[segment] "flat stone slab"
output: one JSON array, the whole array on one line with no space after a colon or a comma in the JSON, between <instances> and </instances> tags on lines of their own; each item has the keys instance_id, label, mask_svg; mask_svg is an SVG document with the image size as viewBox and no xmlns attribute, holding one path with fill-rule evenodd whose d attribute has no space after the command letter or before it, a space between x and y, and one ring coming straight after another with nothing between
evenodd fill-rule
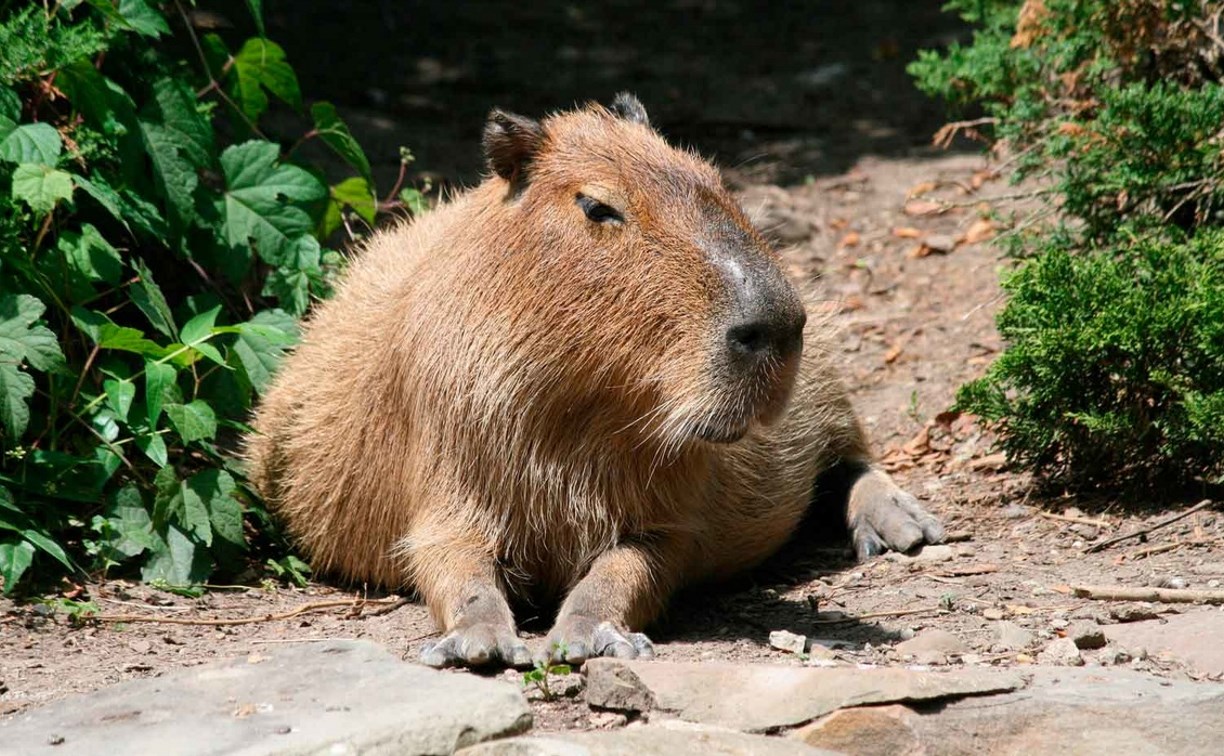
<instances>
[{"instance_id":1,"label":"flat stone slab","mask_svg":"<svg viewBox=\"0 0 1224 756\"><path fill-rule=\"evenodd\" d=\"M595 707L634 711L662 710L688 721L752 732L761 732L800 725L841 708L863 705L927 701L1004 692L1022 688L1025 680L1017 673L988 670L972 670L941 672L891 668L864 669L804 667L595 659L586 663L587 703Z\"/></svg>"},{"instance_id":2,"label":"flat stone slab","mask_svg":"<svg viewBox=\"0 0 1224 756\"><path fill-rule=\"evenodd\" d=\"M161 677L127 682L0 720L0 752L22 754L137 756L176 754L445 754L489 739L525 732L532 724L530 709L516 685L469 675L442 672L403 662L376 644L362 641L333 641L284 647L218 664L188 669Z\"/></svg>"},{"instance_id":3,"label":"flat stone slab","mask_svg":"<svg viewBox=\"0 0 1224 756\"><path fill-rule=\"evenodd\" d=\"M1166 680L1126 669L1034 668L1029 685L1024 690L983 699L964 699L919 714L900 718L930 753L969 756L983 753L1017 755L1053 753L1083 756L1218 755L1224 743L1224 684Z\"/></svg>"},{"instance_id":4,"label":"flat stone slab","mask_svg":"<svg viewBox=\"0 0 1224 756\"><path fill-rule=\"evenodd\" d=\"M1143 647L1151 656L1167 652L1199 672L1212 675L1224 675L1224 612L1217 609L1208 609L1170 616L1163 620L1154 620L1107 626L1103 628L1107 639L1132 652Z\"/></svg>"},{"instance_id":5,"label":"flat stone slab","mask_svg":"<svg viewBox=\"0 0 1224 756\"><path fill-rule=\"evenodd\" d=\"M747 734L724 729L695 726L681 728L653 725L633 726L614 731L554 734L518 737L478 745L460 751L456 756L707 756L714 754L721 756L818 756L837 752L814 748L792 739Z\"/></svg>"}]
</instances>

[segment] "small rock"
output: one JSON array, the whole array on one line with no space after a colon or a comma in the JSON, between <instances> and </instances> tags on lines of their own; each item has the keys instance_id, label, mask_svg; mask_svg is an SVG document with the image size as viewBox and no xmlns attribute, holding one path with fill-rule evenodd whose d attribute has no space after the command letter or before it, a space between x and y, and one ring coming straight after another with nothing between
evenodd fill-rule
<instances>
[{"instance_id":1,"label":"small rock","mask_svg":"<svg viewBox=\"0 0 1224 756\"><path fill-rule=\"evenodd\" d=\"M1082 666L1084 662L1079 650L1070 638L1061 638L1049 644L1038 656L1039 663L1067 666Z\"/></svg>"},{"instance_id":2,"label":"small rock","mask_svg":"<svg viewBox=\"0 0 1224 756\"><path fill-rule=\"evenodd\" d=\"M956 241L954 237L946 234L930 234L923 240L923 244L932 251L943 253L951 252L956 247Z\"/></svg>"},{"instance_id":3,"label":"small rock","mask_svg":"<svg viewBox=\"0 0 1224 756\"><path fill-rule=\"evenodd\" d=\"M1084 621L1077 621L1068 628L1066 637L1072 640L1077 648L1083 650L1089 650L1103 648L1107 643L1104 631L1095 623Z\"/></svg>"},{"instance_id":4,"label":"small rock","mask_svg":"<svg viewBox=\"0 0 1224 756\"><path fill-rule=\"evenodd\" d=\"M994 621L1001 620L1005 617L1005 613L1003 609L996 607L989 607L983 610L982 615L985 619Z\"/></svg>"},{"instance_id":5,"label":"small rock","mask_svg":"<svg viewBox=\"0 0 1224 756\"><path fill-rule=\"evenodd\" d=\"M937 563L951 560L955 555L954 547L945 543L936 545L926 545L916 552L911 554L904 554L896 552L889 552L887 558L892 561L904 564Z\"/></svg>"},{"instance_id":6,"label":"small rock","mask_svg":"<svg viewBox=\"0 0 1224 756\"><path fill-rule=\"evenodd\" d=\"M1171 589L1184 589L1188 587L1188 582L1183 578L1179 576L1166 576L1155 582L1155 587Z\"/></svg>"},{"instance_id":7,"label":"small rock","mask_svg":"<svg viewBox=\"0 0 1224 756\"><path fill-rule=\"evenodd\" d=\"M806 636L797 634L784 630L770 631L769 642L773 648L795 654L800 654L804 653L807 643Z\"/></svg>"},{"instance_id":8,"label":"small rock","mask_svg":"<svg viewBox=\"0 0 1224 756\"><path fill-rule=\"evenodd\" d=\"M1030 508L1019 504L1008 504L1001 512L1002 516L1007 519L1020 519L1029 516L1030 512Z\"/></svg>"},{"instance_id":9,"label":"small rock","mask_svg":"<svg viewBox=\"0 0 1224 756\"><path fill-rule=\"evenodd\" d=\"M1013 622L1007 621L999 621L994 626L996 644L992 649L999 647L1001 651L1016 651L1024 649L1031 645L1034 639L1033 634Z\"/></svg>"},{"instance_id":10,"label":"small rock","mask_svg":"<svg viewBox=\"0 0 1224 756\"><path fill-rule=\"evenodd\" d=\"M129 644L129 648L137 653L146 654L150 652L152 648L152 644L146 640L135 640Z\"/></svg>"},{"instance_id":11,"label":"small rock","mask_svg":"<svg viewBox=\"0 0 1224 756\"><path fill-rule=\"evenodd\" d=\"M1207 586L1212 589L1217 588L1221 585L1221 581L1217 579L1212 579L1207 582Z\"/></svg>"},{"instance_id":12,"label":"small rock","mask_svg":"<svg viewBox=\"0 0 1224 756\"><path fill-rule=\"evenodd\" d=\"M1069 530L1080 536L1085 540L1089 541L1094 540L1099 536L1099 530L1095 526L1077 523L1070 526Z\"/></svg>"},{"instance_id":13,"label":"small rock","mask_svg":"<svg viewBox=\"0 0 1224 756\"><path fill-rule=\"evenodd\" d=\"M1063 618L1055 618L1050 621L1050 625L1053 629L1058 630L1062 630L1066 629L1070 625L1069 621Z\"/></svg>"},{"instance_id":14,"label":"small rock","mask_svg":"<svg viewBox=\"0 0 1224 756\"><path fill-rule=\"evenodd\" d=\"M960 655L970 650L958 637L949 632L939 629L929 629L919 634L910 640L896 644L896 651L903 656L912 656L921 664L935 664L942 663L944 657L948 655Z\"/></svg>"},{"instance_id":15,"label":"small rock","mask_svg":"<svg viewBox=\"0 0 1224 756\"><path fill-rule=\"evenodd\" d=\"M1117 606L1111 607L1110 612L1111 616L1120 623L1127 623L1154 619L1158 617L1158 614L1152 606L1144 604L1123 604Z\"/></svg>"},{"instance_id":16,"label":"small rock","mask_svg":"<svg viewBox=\"0 0 1224 756\"><path fill-rule=\"evenodd\" d=\"M807 654L809 659L827 661L835 660L837 656L832 647L823 644L815 641L809 641L807 645Z\"/></svg>"},{"instance_id":17,"label":"small rock","mask_svg":"<svg viewBox=\"0 0 1224 756\"><path fill-rule=\"evenodd\" d=\"M1132 659L1131 654L1124 649L1117 647L1107 647L1098 655L1098 661L1103 665L1110 666L1128 664Z\"/></svg>"},{"instance_id":18,"label":"small rock","mask_svg":"<svg viewBox=\"0 0 1224 756\"><path fill-rule=\"evenodd\" d=\"M598 729L609 729L623 726L627 724L628 720L627 716L623 713L607 711L593 712L589 717L589 721L592 726Z\"/></svg>"}]
</instances>

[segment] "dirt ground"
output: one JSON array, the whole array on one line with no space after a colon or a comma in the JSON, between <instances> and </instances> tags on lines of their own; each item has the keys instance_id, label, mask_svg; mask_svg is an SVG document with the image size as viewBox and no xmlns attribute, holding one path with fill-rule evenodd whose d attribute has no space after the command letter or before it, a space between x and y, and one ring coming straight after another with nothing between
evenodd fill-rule
<instances>
[{"instance_id":1,"label":"dirt ground","mask_svg":"<svg viewBox=\"0 0 1224 756\"><path fill-rule=\"evenodd\" d=\"M922 146L939 121L938 111L907 89L899 70L915 49L962 33L926 8L881 32L889 11L912 5L866 1L828 4L810 24L810 45L786 37L757 60L734 60L695 83L682 47L650 68L618 50L631 33L600 35L599 19L574 20L576 61L621 72L598 79L596 96L627 86L641 90L649 108L655 93L664 130L696 144L724 165L750 213L784 245L792 276L818 281L841 339L847 381L881 459L901 483L941 516L954 540L950 547L912 558L882 557L857 565L840 543L813 527L783 556L732 585L682 594L652 634L660 659L893 665L907 662L894 645L932 627L948 631L963 643L947 663L1006 667L1046 663L1039 651L1076 619L1107 624L1141 608L1074 598L1068 586L1083 584L1207 588L1224 581L1224 517L1206 509L1140 538L1087 554L1090 544L1152 524L1171 513L1139 501L1036 494L1026 476L1008 469L977 419L948 413L957 386L980 373L1001 347L992 319L1001 304L997 274L1008 263L985 241L1008 228L983 219L991 197L1011 191L974 153L938 154ZM103 613L164 620L73 624L44 605L0 600L0 717L79 692L231 656L261 654L273 644L344 638L372 639L413 659L433 628L422 606L358 593L320 582L303 589L258 585L215 588L199 599L181 598L129 581L111 580L84 587ZM530 42L504 49L472 46L456 61L431 53L422 32L401 28L419 57L372 68L368 87L344 99L341 85L307 64L301 78L331 88L375 155L380 143L422 135L421 164L455 183L471 181L481 112L529 90L500 78ZM573 695L546 703L533 693L539 730L616 726L616 717L593 714ZM708 14L702 46L736 25L735 3L673 2L640 22L656 26L678 13ZM1200 678L1205 675L1170 656L1101 659L1086 651L1088 663L1122 663L1160 675ZM586 82L575 75L559 77L555 99L532 87L522 111L567 105ZM829 650L803 658L770 647L768 635L776 629L805 634ZM1031 649L1002 649L991 628L1006 618L1034 634ZM281 620L274 617L315 602L339 602ZM557 680L561 691L576 692L579 676ZM547 617L526 623L538 641ZM392 4L369 3L369 14L387 13ZM793 19L772 19L773 28L790 28ZM237 619L248 624L180 624ZM669 94L667 81L692 84ZM433 19L440 28L464 19ZM300 3L307 15L320 4Z\"/></svg>"}]
</instances>

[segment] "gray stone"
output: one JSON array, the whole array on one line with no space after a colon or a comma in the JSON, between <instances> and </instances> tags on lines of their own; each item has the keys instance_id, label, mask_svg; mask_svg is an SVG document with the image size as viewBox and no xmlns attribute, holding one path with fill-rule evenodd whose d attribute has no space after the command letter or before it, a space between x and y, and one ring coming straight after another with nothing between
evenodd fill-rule
<instances>
[{"instance_id":1,"label":"gray stone","mask_svg":"<svg viewBox=\"0 0 1224 756\"><path fill-rule=\"evenodd\" d=\"M1170 616L1164 621L1149 621L1108 626L1105 630L1107 638L1139 657L1137 650L1142 649L1153 655L1165 652L1182 661L1199 672L1207 674L1224 674L1224 613L1216 609L1211 609Z\"/></svg>"},{"instance_id":2,"label":"gray stone","mask_svg":"<svg viewBox=\"0 0 1224 756\"><path fill-rule=\"evenodd\" d=\"M925 545L915 552L909 554L896 552L887 552L886 559L903 564L913 564L936 563L948 561L954 558L956 554L953 545L943 544Z\"/></svg>"},{"instance_id":3,"label":"gray stone","mask_svg":"<svg viewBox=\"0 0 1224 756\"><path fill-rule=\"evenodd\" d=\"M1012 621L1000 621L993 624L994 640L994 645L991 650L996 647L1001 651L1017 651L1026 649L1033 643L1034 637L1032 633Z\"/></svg>"},{"instance_id":4,"label":"gray stone","mask_svg":"<svg viewBox=\"0 0 1224 756\"><path fill-rule=\"evenodd\" d=\"M1078 648L1070 638L1060 638L1051 642L1038 656L1038 663L1071 666L1079 666L1083 664L1083 659Z\"/></svg>"},{"instance_id":5,"label":"gray stone","mask_svg":"<svg viewBox=\"0 0 1224 756\"><path fill-rule=\"evenodd\" d=\"M920 664L944 664L948 655L962 655L970 650L958 637L947 631L939 629L928 629L916 635L913 639L896 644L896 651L904 657L912 657Z\"/></svg>"},{"instance_id":6,"label":"gray stone","mask_svg":"<svg viewBox=\"0 0 1224 756\"><path fill-rule=\"evenodd\" d=\"M795 654L803 654L807 645L807 640L806 636L783 630L776 631L771 631L769 635L769 643L773 648Z\"/></svg>"},{"instance_id":7,"label":"gray stone","mask_svg":"<svg viewBox=\"0 0 1224 756\"><path fill-rule=\"evenodd\" d=\"M720 728L690 727L682 728L652 724L644 726L632 726L613 732L555 733L545 735L517 737L478 745L459 751L456 756L704 756L708 754L727 756L815 756L832 753L810 747L791 739L748 734Z\"/></svg>"},{"instance_id":8,"label":"gray stone","mask_svg":"<svg viewBox=\"0 0 1224 756\"><path fill-rule=\"evenodd\" d=\"M1219 753L1224 737L1224 685L1166 680L1124 669L1094 668L1032 668L1030 683L1024 690L983 699L966 699L952 702L907 722L926 746L926 752L958 756L982 754L1074 754L1081 756L1171 754L1195 756Z\"/></svg>"},{"instance_id":9,"label":"gray stone","mask_svg":"<svg viewBox=\"0 0 1224 756\"><path fill-rule=\"evenodd\" d=\"M1071 624L1067 630L1066 637L1072 640L1076 647L1082 650L1091 650L1103 648L1107 642L1104 630L1094 622L1088 621L1078 621Z\"/></svg>"},{"instance_id":10,"label":"gray stone","mask_svg":"<svg viewBox=\"0 0 1224 756\"><path fill-rule=\"evenodd\" d=\"M954 237L946 234L932 234L924 237L923 244L935 252L947 253L952 251L956 246L956 241Z\"/></svg>"},{"instance_id":11,"label":"gray stone","mask_svg":"<svg viewBox=\"0 0 1224 756\"><path fill-rule=\"evenodd\" d=\"M363 641L332 641L263 651L259 656L186 669L158 678L131 681L25 712L0 722L0 751L23 754L90 755L104 752L110 756L157 754L286 753L441 754L489 739L522 732L531 727L531 713L518 687L468 674L442 672L403 662L376 644ZM63 738L62 745L48 745L52 738Z\"/></svg>"},{"instance_id":12,"label":"gray stone","mask_svg":"<svg viewBox=\"0 0 1224 756\"><path fill-rule=\"evenodd\" d=\"M803 724L843 707L913 701L926 701L1013 690L1024 685L1020 674L986 669L949 672L920 671L894 668L863 669L803 667L598 659L587 661L587 702L595 707L615 708L628 699L643 700L646 695L604 697L606 691L618 692L616 682L631 676L652 701L652 708L694 722L749 731L766 731ZM632 707L633 711L646 711L644 707Z\"/></svg>"},{"instance_id":13,"label":"gray stone","mask_svg":"<svg viewBox=\"0 0 1224 756\"><path fill-rule=\"evenodd\" d=\"M1155 619L1159 617L1158 613L1152 606L1145 604L1123 604L1111 607L1110 612L1112 618L1121 623L1125 623L1143 621Z\"/></svg>"}]
</instances>

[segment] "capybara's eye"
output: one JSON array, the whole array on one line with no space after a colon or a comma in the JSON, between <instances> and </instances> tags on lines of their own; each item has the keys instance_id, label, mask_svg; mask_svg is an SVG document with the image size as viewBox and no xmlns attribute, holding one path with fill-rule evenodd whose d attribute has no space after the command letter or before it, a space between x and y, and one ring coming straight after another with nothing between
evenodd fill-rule
<instances>
[{"instance_id":1,"label":"capybara's eye","mask_svg":"<svg viewBox=\"0 0 1224 756\"><path fill-rule=\"evenodd\" d=\"M624 217L614 208L591 197L579 193L576 197L576 202L590 221L598 223L623 223Z\"/></svg>"}]
</instances>

